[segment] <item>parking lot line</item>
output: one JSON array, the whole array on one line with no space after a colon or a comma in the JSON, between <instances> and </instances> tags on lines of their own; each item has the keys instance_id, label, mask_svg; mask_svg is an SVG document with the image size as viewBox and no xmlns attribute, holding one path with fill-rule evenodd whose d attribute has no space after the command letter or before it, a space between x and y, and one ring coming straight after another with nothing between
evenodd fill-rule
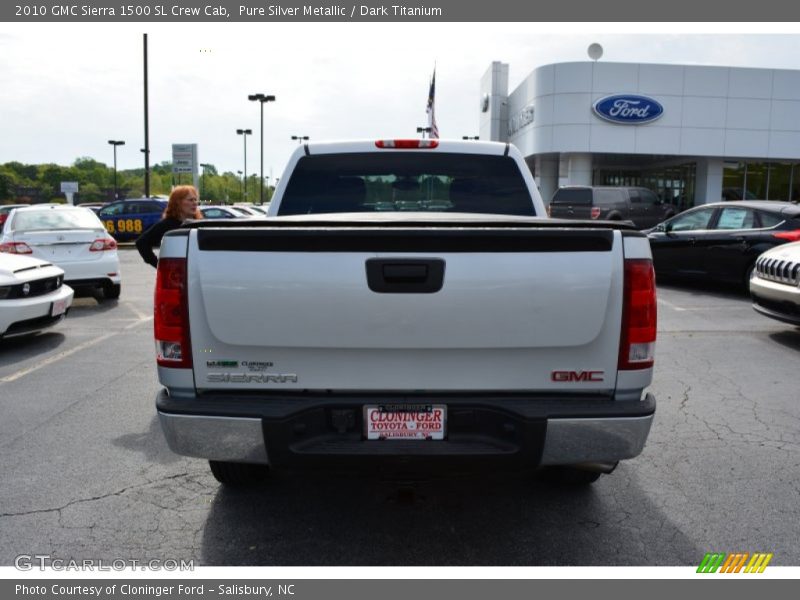
<instances>
[{"instance_id":1,"label":"parking lot line","mask_svg":"<svg viewBox=\"0 0 800 600\"><path fill-rule=\"evenodd\" d=\"M685 308L680 307L658 297L657 302L658 304L662 304L676 311L681 312L688 310Z\"/></svg>"},{"instance_id":2,"label":"parking lot line","mask_svg":"<svg viewBox=\"0 0 800 600\"><path fill-rule=\"evenodd\" d=\"M135 314L138 319L143 320L147 319L148 315L142 312L131 302L124 302L123 304L132 312Z\"/></svg>"},{"instance_id":3,"label":"parking lot line","mask_svg":"<svg viewBox=\"0 0 800 600\"><path fill-rule=\"evenodd\" d=\"M118 332L112 332L97 337L82 343L75 347L52 356L31 367L26 368L1 378L0 379L0 384L12 382L40 369L70 356L78 352L95 345L118 334ZM127 330L146 322L150 321L154 318L150 316L141 319L124 327L123 330Z\"/></svg>"}]
</instances>

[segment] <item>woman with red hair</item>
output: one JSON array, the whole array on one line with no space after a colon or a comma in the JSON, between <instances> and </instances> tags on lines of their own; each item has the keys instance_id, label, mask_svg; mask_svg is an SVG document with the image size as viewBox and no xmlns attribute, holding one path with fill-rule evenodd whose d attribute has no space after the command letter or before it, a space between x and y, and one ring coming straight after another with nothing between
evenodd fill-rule
<instances>
[{"instance_id":1,"label":"woman with red hair","mask_svg":"<svg viewBox=\"0 0 800 600\"><path fill-rule=\"evenodd\" d=\"M170 195L167 206L162 216L162 220L152 226L140 235L136 242L136 246L144 261L157 268L157 258L152 249L155 246L159 245L165 233L178 228L188 219L201 219L202 215L198 207L198 190L192 185L179 185L174 188Z\"/></svg>"}]
</instances>

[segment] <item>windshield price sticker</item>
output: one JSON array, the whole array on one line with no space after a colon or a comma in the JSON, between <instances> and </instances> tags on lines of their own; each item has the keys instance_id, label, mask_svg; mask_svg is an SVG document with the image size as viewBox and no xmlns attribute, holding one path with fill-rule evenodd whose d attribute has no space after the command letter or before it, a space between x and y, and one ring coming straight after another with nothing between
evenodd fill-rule
<instances>
[{"instance_id":1,"label":"windshield price sticker","mask_svg":"<svg viewBox=\"0 0 800 600\"><path fill-rule=\"evenodd\" d=\"M407 407L397 406L365 406L365 425L367 440L400 439L443 440L446 429L446 405L440 405Z\"/></svg>"}]
</instances>

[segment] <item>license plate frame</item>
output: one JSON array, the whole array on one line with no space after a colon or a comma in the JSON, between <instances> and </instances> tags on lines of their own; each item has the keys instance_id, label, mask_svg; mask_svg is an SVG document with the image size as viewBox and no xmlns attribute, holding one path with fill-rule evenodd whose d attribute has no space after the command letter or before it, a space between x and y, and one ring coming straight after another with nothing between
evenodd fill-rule
<instances>
[{"instance_id":1,"label":"license plate frame","mask_svg":"<svg viewBox=\"0 0 800 600\"><path fill-rule=\"evenodd\" d=\"M441 441L446 440L447 430L447 406L442 404L407 405L376 404L364 406L363 414L364 418L364 436L367 441L400 440Z\"/></svg>"},{"instance_id":2,"label":"license plate frame","mask_svg":"<svg viewBox=\"0 0 800 600\"><path fill-rule=\"evenodd\" d=\"M66 298L65 298L51 302L50 311L50 317L56 317L62 315L66 312L68 306L68 302Z\"/></svg>"}]
</instances>

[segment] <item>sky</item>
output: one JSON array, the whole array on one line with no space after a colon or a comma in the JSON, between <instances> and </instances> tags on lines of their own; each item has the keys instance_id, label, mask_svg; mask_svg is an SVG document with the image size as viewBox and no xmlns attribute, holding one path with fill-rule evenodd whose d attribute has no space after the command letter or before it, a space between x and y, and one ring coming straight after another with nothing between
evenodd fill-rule
<instances>
[{"instance_id":1,"label":"sky","mask_svg":"<svg viewBox=\"0 0 800 600\"><path fill-rule=\"evenodd\" d=\"M416 127L425 125L429 78L436 67L436 115L442 138L478 135L480 79L494 60L510 64L510 92L536 67L556 62L587 60L586 47L596 41L604 47L603 61L800 69L800 25L747 25L762 33L751 36L723 26L658 24L648 25L500 23L457 24L359 23L214 23L210 24L116 23L55 24L0 23L0 162L72 164L78 157L91 157L111 166L114 154L109 139L126 141L118 150L119 169L142 168L144 140L143 93L143 33L148 33L151 164L171 160L172 143L198 143L199 161L214 164L220 172L243 170L244 148L236 129L251 128L254 134L247 139L248 172L259 172L259 104L246 100L249 93L275 94L277 102L264 104L264 175L279 177L291 152L298 146L290 137L308 135L312 141L416 137Z\"/></svg>"}]
</instances>

